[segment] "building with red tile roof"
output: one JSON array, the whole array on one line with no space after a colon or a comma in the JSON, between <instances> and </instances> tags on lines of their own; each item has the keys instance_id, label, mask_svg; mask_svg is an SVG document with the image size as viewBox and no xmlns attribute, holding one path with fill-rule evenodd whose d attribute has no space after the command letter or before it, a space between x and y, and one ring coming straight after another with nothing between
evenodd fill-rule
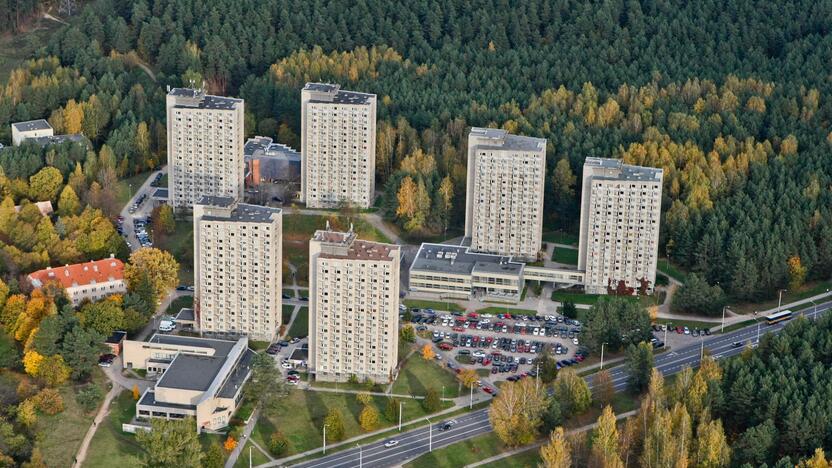
<instances>
[{"instance_id":1,"label":"building with red tile roof","mask_svg":"<svg viewBox=\"0 0 832 468\"><path fill-rule=\"evenodd\" d=\"M126 284L124 280L124 265L122 261L112 257L105 259L83 263L73 264L55 268L48 268L31 273L28 277L34 288L39 288L50 281L59 283L65 290L70 301L76 306L86 299L93 301L102 299L113 294L126 293Z\"/></svg>"}]
</instances>

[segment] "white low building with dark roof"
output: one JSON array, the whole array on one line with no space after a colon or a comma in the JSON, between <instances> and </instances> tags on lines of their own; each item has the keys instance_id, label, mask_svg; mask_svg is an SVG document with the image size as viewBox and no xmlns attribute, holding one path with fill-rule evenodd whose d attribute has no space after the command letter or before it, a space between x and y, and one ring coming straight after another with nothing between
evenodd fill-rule
<instances>
[{"instance_id":1,"label":"white low building with dark roof","mask_svg":"<svg viewBox=\"0 0 832 468\"><path fill-rule=\"evenodd\" d=\"M194 417L197 431L220 429L227 426L243 400L242 388L251 375L251 362L256 354L248 346L248 340L245 336L233 341L170 335L156 334L147 342L127 340L123 346L124 352L123 357L125 369L146 369L149 375L159 375L154 386L147 389L136 404L136 420L146 421L152 418L180 419Z\"/></svg>"}]
</instances>

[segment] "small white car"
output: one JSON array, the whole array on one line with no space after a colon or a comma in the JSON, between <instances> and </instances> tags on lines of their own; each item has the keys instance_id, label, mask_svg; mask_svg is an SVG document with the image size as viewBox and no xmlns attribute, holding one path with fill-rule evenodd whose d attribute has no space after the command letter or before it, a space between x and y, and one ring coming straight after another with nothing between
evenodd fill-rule
<instances>
[{"instance_id":1,"label":"small white car","mask_svg":"<svg viewBox=\"0 0 832 468\"><path fill-rule=\"evenodd\" d=\"M579 343L579 342L578 338L573 338L572 341L574 345L578 345Z\"/></svg>"},{"instance_id":2,"label":"small white car","mask_svg":"<svg viewBox=\"0 0 832 468\"><path fill-rule=\"evenodd\" d=\"M389 440L383 445L387 448L391 448L397 446L399 442L397 441L399 440L392 439L390 440Z\"/></svg>"},{"instance_id":3,"label":"small white car","mask_svg":"<svg viewBox=\"0 0 832 468\"><path fill-rule=\"evenodd\" d=\"M292 364L287 361L283 361L282 363L281 361L281 367L284 369L292 369Z\"/></svg>"}]
</instances>

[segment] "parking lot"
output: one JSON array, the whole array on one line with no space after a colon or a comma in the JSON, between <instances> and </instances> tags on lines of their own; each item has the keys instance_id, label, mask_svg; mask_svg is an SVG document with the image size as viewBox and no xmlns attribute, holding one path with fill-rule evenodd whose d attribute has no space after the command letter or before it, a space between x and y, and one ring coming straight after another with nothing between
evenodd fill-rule
<instances>
[{"instance_id":1,"label":"parking lot","mask_svg":"<svg viewBox=\"0 0 832 468\"><path fill-rule=\"evenodd\" d=\"M427 332L438 350L450 367L464 367L489 370L489 380L513 380L524 374L535 375L533 359L542 351L549 352L561 368L580 363L588 353L580 346L581 323L555 314L543 317L503 314L486 314L438 313L430 309L412 309L412 322L419 332Z\"/></svg>"}]
</instances>

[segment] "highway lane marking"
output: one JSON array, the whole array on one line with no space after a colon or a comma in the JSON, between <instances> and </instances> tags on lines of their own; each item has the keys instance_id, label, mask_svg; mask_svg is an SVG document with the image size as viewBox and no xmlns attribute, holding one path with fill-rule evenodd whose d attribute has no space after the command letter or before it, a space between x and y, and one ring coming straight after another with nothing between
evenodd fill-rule
<instances>
[{"instance_id":1,"label":"highway lane marking","mask_svg":"<svg viewBox=\"0 0 832 468\"><path fill-rule=\"evenodd\" d=\"M419 436L417 440L423 438L427 438L427 427L422 427L402 433L398 439L395 434L378 441L372 442L362 447L364 453L381 449L390 450L382 445L389 439L395 439L400 441L397 447L402 448L414 442L413 439ZM301 464L297 465L308 468L312 468L318 466L327 466L331 463L358 453L358 448L351 448L346 450L340 451L332 455L309 461L310 465ZM488 421L487 410L477 410L477 412L468 414L464 417L457 418L458 423L451 431L469 427L473 425ZM436 432L440 435L434 435L434 440L452 432ZM434 423L429 427L434 427L440 423ZM442 422L453 418L449 418L439 421Z\"/></svg>"},{"instance_id":2,"label":"highway lane marking","mask_svg":"<svg viewBox=\"0 0 832 468\"><path fill-rule=\"evenodd\" d=\"M462 440L465 440L469 437L462 437L475 432L482 433L484 429L490 428L490 424L485 426L474 428L466 432L458 433L451 437L438 441L434 440L432 444L433 448L442 448ZM369 460L370 463L376 463L389 458L397 456L401 456L401 453L391 453L390 455L384 456L373 460ZM429 445L427 440L423 440L421 447L415 447L411 450L418 448L425 448Z\"/></svg>"}]
</instances>

